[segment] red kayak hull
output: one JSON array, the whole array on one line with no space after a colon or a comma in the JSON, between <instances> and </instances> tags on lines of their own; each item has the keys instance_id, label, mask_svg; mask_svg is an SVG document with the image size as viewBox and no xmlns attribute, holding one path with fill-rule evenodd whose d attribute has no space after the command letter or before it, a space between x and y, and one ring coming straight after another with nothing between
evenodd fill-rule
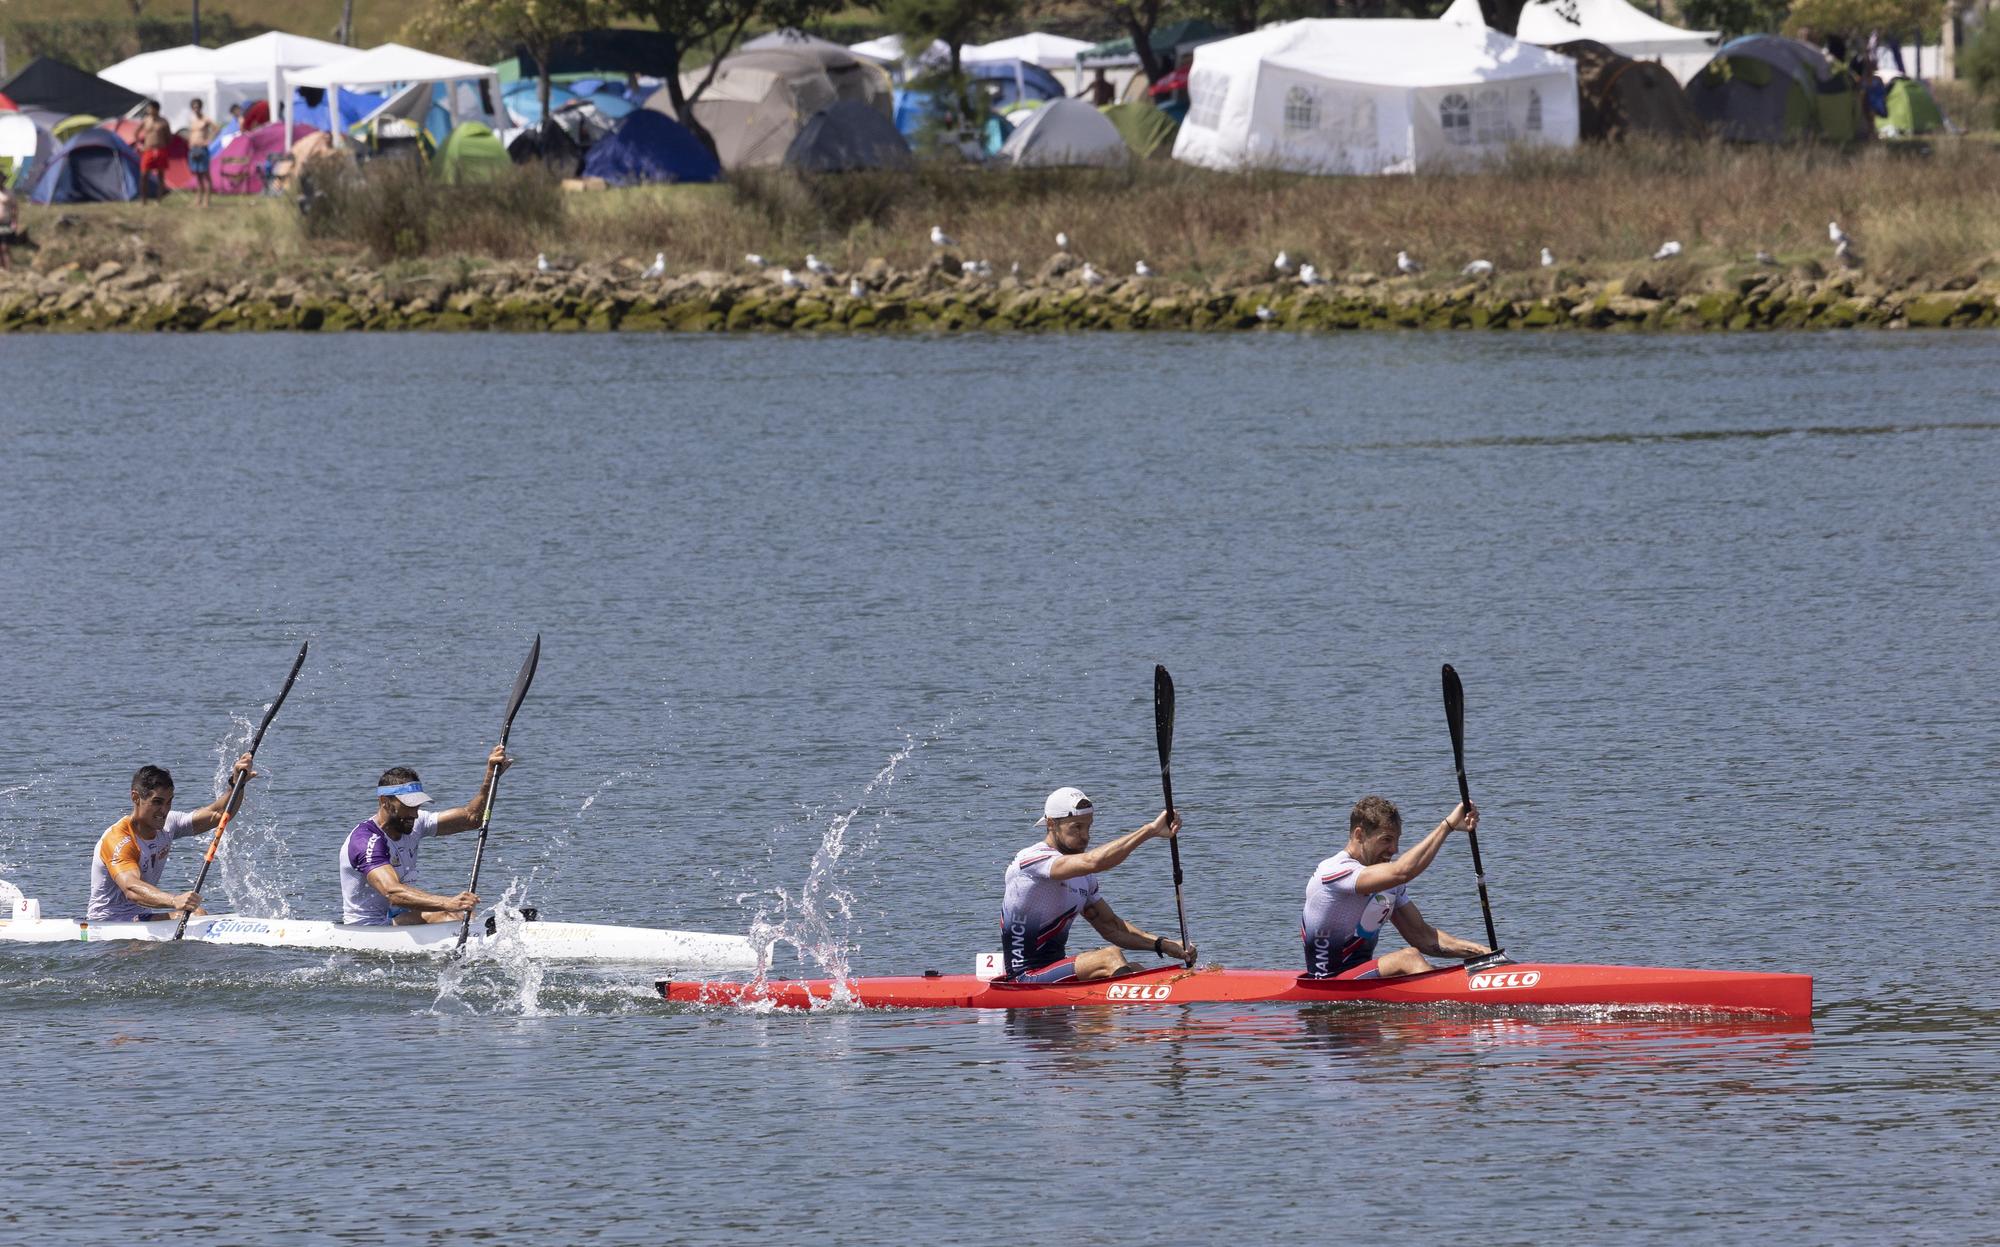
<instances>
[{"instance_id":1,"label":"red kayak hull","mask_svg":"<svg viewBox=\"0 0 2000 1247\"><path fill-rule=\"evenodd\" d=\"M1535 1006L1607 1006L1675 1011L1741 1013L1771 1017L1810 1018L1813 980L1808 975L1594 965L1519 963L1469 974L1458 966L1397 978L1303 979L1292 971L1167 967L1106 980L1052 985L1014 984L961 975L860 978L841 983L830 980L751 982L659 980L661 997L675 1003L736 1005L767 1004L782 1008L807 1009L838 1003L875 1008L1053 1008L1078 1006L1195 1003L1341 1002L1490 1007Z\"/></svg>"}]
</instances>

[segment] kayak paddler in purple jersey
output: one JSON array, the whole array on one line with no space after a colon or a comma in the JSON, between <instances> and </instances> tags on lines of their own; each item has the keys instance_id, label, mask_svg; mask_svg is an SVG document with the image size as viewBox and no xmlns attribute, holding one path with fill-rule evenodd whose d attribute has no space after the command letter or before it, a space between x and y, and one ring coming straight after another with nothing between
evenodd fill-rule
<instances>
[{"instance_id":1,"label":"kayak paddler in purple jersey","mask_svg":"<svg viewBox=\"0 0 2000 1247\"><path fill-rule=\"evenodd\" d=\"M1116 867L1147 839L1172 839L1182 827L1178 814L1165 811L1149 823L1093 850L1088 845L1095 809L1090 799L1076 787L1063 787L1048 795L1040 824L1048 827L1044 838L1018 852L1006 871L1002 916L1002 937L1007 979L1019 982L1049 983L1103 979L1138 969L1126 961L1121 950L1148 950L1162 957L1193 963L1197 949L1143 931L1117 915L1099 893L1095 874ZM1111 945L1071 957L1066 955L1067 930L1080 913Z\"/></svg>"},{"instance_id":2,"label":"kayak paddler in purple jersey","mask_svg":"<svg viewBox=\"0 0 2000 1247\"><path fill-rule=\"evenodd\" d=\"M374 816L355 827L342 844L339 863L344 923L359 925L401 925L453 921L477 905L479 897L468 891L449 896L428 892L414 885L419 848L424 840L477 828L493 777L513 764L504 746L495 746L487 758L485 776L475 796L461 807L433 812L422 808L433 801L415 771L398 766L382 773L376 791L379 805Z\"/></svg>"},{"instance_id":3,"label":"kayak paddler in purple jersey","mask_svg":"<svg viewBox=\"0 0 2000 1247\"><path fill-rule=\"evenodd\" d=\"M1425 920L1407 894L1407 886L1432 863L1452 830L1477 830L1478 809L1463 803L1411 850L1397 857L1403 820L1397 806L1383 797L1368 795L1354 805L1349 816L1350 835L1344 850L1321 862L1307 882L1301 929L1307 977L1393 977L1430 971L1425 955L1466 959L1488 954L1493 950L1438 930ZM1385 917L1391 920L1410 946L1376 959L1375 949Z\"/></svg>"}]
</instances>

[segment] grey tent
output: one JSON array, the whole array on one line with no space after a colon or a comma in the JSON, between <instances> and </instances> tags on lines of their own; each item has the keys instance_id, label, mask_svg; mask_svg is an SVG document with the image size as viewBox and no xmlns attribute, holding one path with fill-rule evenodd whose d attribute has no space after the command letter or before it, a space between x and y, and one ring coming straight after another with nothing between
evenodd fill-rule
<instances>
[{"instance_id":1,"label":"grey tent","mask_svg":"<svg viewBox=\"0 0 2000 1247\"><path fill-rule=\"evenodd\" d=\"M1025 167L1082 166L1119 167L1129 163L1133 153L1116 126L1097 109L1078 99L1059 99L1043 104L1013 131L1000 150L1000 159Z\"/></svg>"},{"instance_id":2,"label":"grey tent","mask_svg":"<svg viewBox=\"0 0 2000 1247\"><path fill-rule=\"evenodd\" d=\"M876 110L885 120L892 116L892 88L888 74L878 66L832 45L801 44L739 52L721 60L712 81L691 110L715 142L725 170L778 166L801 129L816 114L838 101L854 101ZM646 100L646 107L681 120L674 112L668 91L663 87ZM709 71L705 68L682 75L682 89L691 93Z\"/></svg>"},{"instance_id":3,"label":"grey tent","mask_svg":"<svg viewBox=\"0 0 2000 1247\"><path fill-rule=\"evenodd\" d=\"M854 100L840 100L810 117L784 153L783 165L803 172L828 173L878 169L909 169L915 165L911 149L894 124L870 106Z\"/></svg>"},{"instance_id":4,"label":"grey tent","mask_svg":"<svg viewBox=\"0 0 2000 1247\"><path fill-rule=\"evenodd\" d=\"M1865 122L1861 97L1850 74L1808 43L1776 36L1756 35L1731 40L1684 88L1693 111L1720 137L1734 141L1775 142L1820 139L1843 143L1872 134Z\"/></svg>"}]
</instances>

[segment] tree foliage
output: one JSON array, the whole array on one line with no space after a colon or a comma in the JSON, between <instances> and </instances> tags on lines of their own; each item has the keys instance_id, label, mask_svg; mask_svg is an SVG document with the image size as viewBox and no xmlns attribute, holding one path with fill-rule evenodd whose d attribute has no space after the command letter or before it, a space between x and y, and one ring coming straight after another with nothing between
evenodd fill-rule
<instances>
[{"instance_id":1,"label":"tree foliage","mask_svg":"<svg viewBox=\"0 0 2000 1247\"><path fill-rule=\"evenodd\" d=\"M736 48L748 26L762 8L761 0L619 0L621 13L651 22L673 42L669 63L662 69L675 116L714 154L718 149L714 138L696 118L692 108L713 82L723 58ZM705 71L690 88L682 84L681 60L689 49L704 51L709 57Z\"/></svg>"},{"instance_id":2,"label":"tree foliage","mask_svg":"<svg viewBox=\"0 0 2000 1247\"><path fill-rule=\"evenodd\" d=\"M939 40L948 45L950 56L950 74L955 80L961 76L960 54L963 46L985 36L1017 16L1020 10L1020 0L883 0L880 7L885 19L910 49L922 49Z\"/></svg>"},{"instance_id":3,"label":"tree foliage","mask_svg":"<svg viewBox=\"0 0 2000 1247\"><path fill-rule=\"evenodd\" d=\"M1896 34L1936 29L1944 13L1942 0L1798 0L1792 6L1784 28L1790 33L1809 33L1817 39L1837 33L1857 44L1873 32Z\"/></svg>"},{"instance_id":4,"label":"tree foliage","mask_svg":"<svg viewBox=\"0 0 2000 1247\"><path fill-rule=\"evenodd\" d=\"M549 116L552 82L548 67L553 48L565 36L601 25L612 14L610 0L431 0L405 26L404 41L419 46L446 44L459 47L497 37L524 47L536 63L539 98L544 119Z\"/></svg>"}]
</instances>

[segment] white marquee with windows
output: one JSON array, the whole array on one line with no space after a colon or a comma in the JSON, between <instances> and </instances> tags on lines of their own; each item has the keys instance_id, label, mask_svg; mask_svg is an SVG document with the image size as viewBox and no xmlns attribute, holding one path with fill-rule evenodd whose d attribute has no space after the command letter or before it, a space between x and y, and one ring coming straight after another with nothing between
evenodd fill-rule
<instances>
[{"instance_id":1,"label":"white marquee with windows","mask_svg":"<svg viewBox=\"0 0 2000 1247\"><path fill-rule=\"evenodd\" d=\"M1189 84L1189 109L1174 146L1175 159L1218 169L1267 168L1321 174L1379 174L1475 163L1518 144L1574 147L1579 136L1575 62L1486 28L1426 20L1318 19L1287 23L1195 48Z\"/></svg>"}]
</instances>

